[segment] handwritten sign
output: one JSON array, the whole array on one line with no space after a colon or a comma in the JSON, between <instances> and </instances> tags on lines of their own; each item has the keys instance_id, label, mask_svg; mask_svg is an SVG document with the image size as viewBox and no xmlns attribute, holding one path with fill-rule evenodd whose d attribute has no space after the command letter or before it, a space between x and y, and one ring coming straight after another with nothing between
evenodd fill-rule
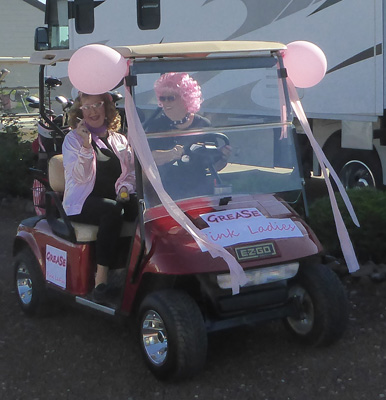
<instances>
[{"instance_id":1,"label":"handwritten sign","mask_svg":"<svg viewBox=\"0 0 386 400\"><path fill-rule=\"evenodd\" d=\"M253 242L268 239L277 239L284 238L303 237L302 233L295 223L289 218L268 218L263 215L256 208L244 208L203 214L199 216L210 226L201 230L211 241L219 244L224 247L230 246L235 244ZM201 249L205 252L205 247Z\"/></svg>"},{"instance_id":2,"label":"handwritten sign","mask_svg":"<svg viewBox=\"0 0 386 400\"><path fill-rule=\"evenodd\" d=\"M64 251L56 248L46 244L46 280L55 284L63 288L66 288L66 281L67 259L67 253Z\"/></svg>"}]
</instances>

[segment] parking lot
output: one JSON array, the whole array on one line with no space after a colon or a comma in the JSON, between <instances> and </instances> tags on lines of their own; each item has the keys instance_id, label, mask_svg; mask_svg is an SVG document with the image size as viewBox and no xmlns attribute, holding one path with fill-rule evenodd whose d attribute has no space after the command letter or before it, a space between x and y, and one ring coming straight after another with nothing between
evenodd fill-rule
<instances>
[{"instance_id":1,"label":"parking lot","mask_svg":"<svg viewBox=\"0 0 386 400\"><path fill-rule=\"evenodd\" d=\"M279 322L247 327L210 336L207 362L204 371L194 379L176 384L163 383L155 380L142 361L131 321L126 324L119 324L68 306L59 307L55 315L42 319L28 318L20 311L12 285L12 242L19 220L29 214L12 204L2 205L0 211L1 230L0 242L0 397L8 400L25 399L112 399L116 400L201 399L290 399L295 400L336 398L342 400L386 398L385 368L386 364L385 336L386 320L386 283L376 283L367 278L354 279L347 276L342 278L350 299L350 319L348 329L344 336L337 344L327 348L308 348L296 342Z\"/></svg>"}]
</instances>

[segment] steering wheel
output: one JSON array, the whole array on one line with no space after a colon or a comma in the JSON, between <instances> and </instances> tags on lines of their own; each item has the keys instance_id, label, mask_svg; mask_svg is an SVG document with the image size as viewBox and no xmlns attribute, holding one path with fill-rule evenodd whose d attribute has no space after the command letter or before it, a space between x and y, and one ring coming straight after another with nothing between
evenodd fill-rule
<instances>
[{"instance_id":1,"label":"steering wheel","mask_svg":"<svg viewBox=\"0 0 386 400\"><path fill-rule=\"evenodd\" d=\"M209 168L213 167L215 163L222 159L223 155L220 149L222 147L230 144L229 138L224 133L204 133L198 136L202 140L189 143L184 145L184 154L178 162L178 166L185 167L187 166L191 167L200 166L200 167ZM224 143L220 146L221 142Z\"/></svg>"},{"instance_id":2,"label":"steering wheel","mask_svg":"<svg viewBox=\"0 0 386 400\"><path fill-rule=\"evenodd\" d=\"M193 171L191 170L202 171L208 169L213 178L221 185L221 180L214 165L223 158L223 153L220 149L225 146L230 144L229 138L224 133L204 133L199 135L199 139L203 140L184 145L184 154L177 163L178 167L183 169Z\"/></svg>"}]
</instances>

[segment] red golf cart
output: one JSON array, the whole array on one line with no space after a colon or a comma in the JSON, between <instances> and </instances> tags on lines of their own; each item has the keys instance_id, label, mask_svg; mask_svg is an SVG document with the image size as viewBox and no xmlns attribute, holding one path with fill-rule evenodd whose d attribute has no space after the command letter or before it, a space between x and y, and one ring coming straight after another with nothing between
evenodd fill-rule
<instances>
[{"instance_id":1,"label":"red golf cart","mask_svg":"<svg viewBox=\"0 0 386 400\"><path fill-rule=\"evenodd\" d=\"M14 244L14 281L20 306L26 314L42 314L49 310L54 298L66 299L84 308L119 318L134 315L138 330L138 341L146 364L159 379L174 380L197 374L205 364L208 333L279 318L299 340L312 345L327 345L340 338L346 327L348 316L347 302L343 286L335 274L323 261L321 244L299 214L307 211L302 171L297 153L297 137L293 127L282 57L285 46L278 42L218 42L163 44L115 48L126 58L131 58L129 85L145 131L160 115L153 89L154 82L161 74L172 71L189 73L200 84L204 99L199 113L210 121L209 127L191 130L152 131L146 134L151 151L179 144L185 148L182 159L159 168L163 187L188 219L211 241L222 246L234 257L245 272L246 282L237 294L233 294L230 270L224 258L214 257L169 215L143 170L143 166L136 160L138 216L134 222L125 223L121 233L120 251L110 277L116 293L107 304L96 304L89 295L94 285L95 262L94 249L97 227L69 222L60 201L65 186L62 159L60 153L49 159L45 214L21 221ZM72 51L48 50L33 54L31 61L40 65L41 77L45 68L69 59ZM219 168L222 146L231 146L231 153ZM234 88L224 94L221 89L225 81Z\"/></svg>"}]
</instances>

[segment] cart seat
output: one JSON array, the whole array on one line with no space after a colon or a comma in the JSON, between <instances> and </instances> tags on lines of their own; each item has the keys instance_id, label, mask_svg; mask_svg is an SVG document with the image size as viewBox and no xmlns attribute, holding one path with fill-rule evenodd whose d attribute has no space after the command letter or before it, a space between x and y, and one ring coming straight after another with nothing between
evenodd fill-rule
<instances>
[{"instance_id":1,"label":"cart seat","mask_svg":"<svg viewBox=\"0 0 386 400\"><path fill-rule=\"evenodd\" d=\"M65 187L65 181L63 161L63 154L53 156L49 161L48 171L49 184L53 191L63 194ZM95 241L99 227L94 225L70 221L75 233L77 243L78 242L88 242ZM124 221L121 233L121 237L135 236L135 223Z\"/></svg>"}]
</instances>

